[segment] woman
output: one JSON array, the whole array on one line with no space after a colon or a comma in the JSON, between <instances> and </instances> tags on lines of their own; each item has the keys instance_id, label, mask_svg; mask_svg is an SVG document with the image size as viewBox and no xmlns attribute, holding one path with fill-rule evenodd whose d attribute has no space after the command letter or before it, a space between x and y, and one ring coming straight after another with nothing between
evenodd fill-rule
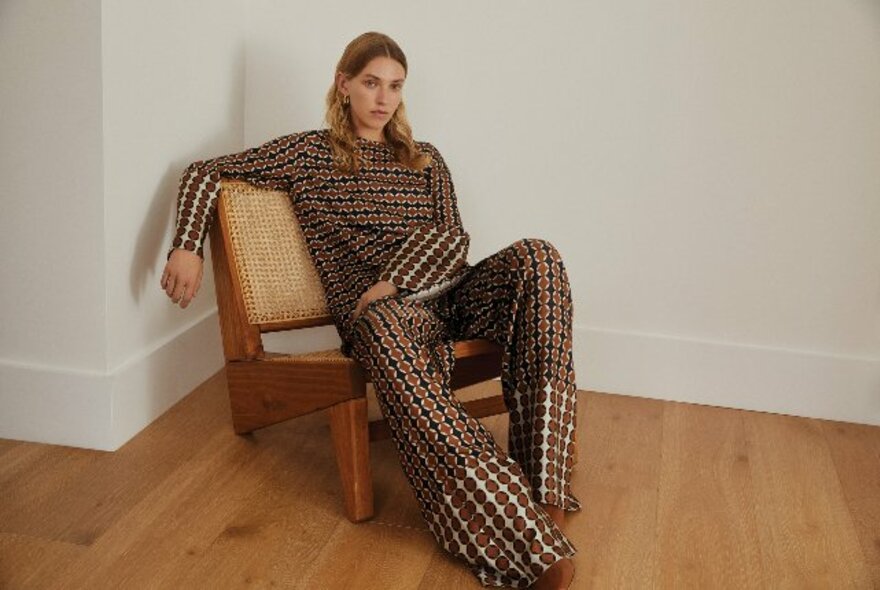
<instances>
[{"instance_id":1,"label":"woman","mask_svg":"<svg viewBox=\"0 0 880 590\"><path fill-rule=\"evenodd\" d=\"M431 532L443 548L465 561L484 586L567 588L573 576L575 548L561 531L565 512L581 508L569 486L576 415L575 379L571 355L572 303L567 275L558 251L546 240L522 239L472 266L466 262L469 237L462 227L450 172L433 144L413 140L401 96L408 62L395 41L375 31L355 38L346 48L327 96L327 128L286 135L238 154L193 163L183 172L180 187L177 230L160 284L173 301L185 308L198 291L203 269L202 247L215 207L220 178L244 179L258 186L288 191L323 285L345 353L359 361L369 373L382 411L388 421L401 463ZM502 389L510 414L509 456L480 422L467 414L450 389L454 340L486 337L504 346Z\"/></svg>"}]
</instances>

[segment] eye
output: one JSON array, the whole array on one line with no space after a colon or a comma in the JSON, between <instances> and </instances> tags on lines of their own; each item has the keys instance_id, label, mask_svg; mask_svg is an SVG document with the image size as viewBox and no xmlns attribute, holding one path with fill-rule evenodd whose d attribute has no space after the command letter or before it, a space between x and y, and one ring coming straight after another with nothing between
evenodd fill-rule
<instances>
[{"instance_id":1,"label":"eye","mask_svg":"<svg viewBox=\"0 0 880 590\"><path fill-rule=\"evenodd\" d=\"M368 80L364 83L368 86L371 86L375 84L375 81L373 80Z\"/></svg>"}]
</instances>

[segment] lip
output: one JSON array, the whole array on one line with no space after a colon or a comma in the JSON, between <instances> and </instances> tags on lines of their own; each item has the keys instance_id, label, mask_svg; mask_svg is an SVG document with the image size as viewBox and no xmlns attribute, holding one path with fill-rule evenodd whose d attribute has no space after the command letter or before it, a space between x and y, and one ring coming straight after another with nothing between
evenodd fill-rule
<instances>
[{"instance_id":1,"label":"lip","mask_svg":"<svg viewBox=\"0 0 880 590\"><path fill-rule=\"evenodd\" d=\"M387 116L388 113L384 111L376 110L372 111L371 110L371 114L378 116Z\"/></svg>"}]
</instances>

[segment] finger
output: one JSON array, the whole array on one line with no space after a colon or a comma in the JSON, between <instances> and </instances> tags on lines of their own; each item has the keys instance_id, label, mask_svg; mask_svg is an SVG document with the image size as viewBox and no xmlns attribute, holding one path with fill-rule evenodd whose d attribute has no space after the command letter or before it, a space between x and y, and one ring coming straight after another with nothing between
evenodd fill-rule
<instances>
[{"instance_id":1,"label":"finger","mask_svg":"<svg viewBox=\"0 0 880 590\"><path fill-rule=\"evenodd\" d=\"M204 267L202 267L197 278L193 293L193 297L195 297L199 290L202 282L202 280L204 273Z\"/></svg>"},{"instance_id":2,"label":"finger","mask_svg":"<svg viewBox=\"0 0 880 590\"><path fill-rule=\"evenodd\" d=\"M176 276L170 275L166 282L165 289L166 293L169 297L173 297L176 285Z\"/></svg>"},{"instance_id":3,"label":"finger","mask_svg":"<svg viewBox=\"0 0 880 590\"><path fill-rule=\"evenodd\" d=\"M372 301L373 300L369 298L365 298L360 301L359 307L359 311L360 309L359 315L363 315L368 307Z\"/></svg>"},{"instance_id":4,"label":"finger","mask_svg":"<svg viewBox=\"0 0 880 590\"><path fill-rule=\"evenodd\" d=\"M172 296L172 301L177 304L182 298L186 288L185 284L180 283L176 285L174 292Z\"/></svg>"},{"instance_id":5,"label":"finger","mask_svg":"<svg viewBox=\"0 0 880 590\"><path fill-rule=\"evenodd\" d=\"M186 308L189 304L194 296L192 287L188 286L185 290L180 303L180 308Z\"/></svg>"}]
</instances>

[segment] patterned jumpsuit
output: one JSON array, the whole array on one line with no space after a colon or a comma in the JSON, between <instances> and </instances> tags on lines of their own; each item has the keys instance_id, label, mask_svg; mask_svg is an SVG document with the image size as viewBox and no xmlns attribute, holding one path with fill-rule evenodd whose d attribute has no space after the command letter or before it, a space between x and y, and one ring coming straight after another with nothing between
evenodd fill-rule
<instances>
[{"instance_id":1,"label":"patterned jumpsuit","mask_svg":"<svg viewBox=\"0 0 880 590\"><path fill-rule=\"evenodd\" d=\"M421 173L398 165L390 145L358 137L359 171L353 176L333 167L328 129L292 133L236 154L195 162L188 166L181 177L176 235L167 256L177 247L203 255L203 244L215 210L221 177L246 180L260 187L288 190L323 286L345 353L359 361L370 375L380 407L389 425L398 456L431 533L444 549L464 561L484 586L528 587L559 558L573 556L577 550L538 503L553 504L569 511L581 509L570 485L576 423L576 388L572 357L572 300L566 271L558 251L546 240L522 239L470 266L467 261L469 237L462 227L450 172L438 150L428 142L415 142L433 160ZM481 423L467 413L450 389L454 340L484 337L502 345L502 393L510 415L508 451L502 450ZM394 283L399 293L372 301L356 320L352 315L360 296L380 279Z\"/></svg>"}]
</instances>

